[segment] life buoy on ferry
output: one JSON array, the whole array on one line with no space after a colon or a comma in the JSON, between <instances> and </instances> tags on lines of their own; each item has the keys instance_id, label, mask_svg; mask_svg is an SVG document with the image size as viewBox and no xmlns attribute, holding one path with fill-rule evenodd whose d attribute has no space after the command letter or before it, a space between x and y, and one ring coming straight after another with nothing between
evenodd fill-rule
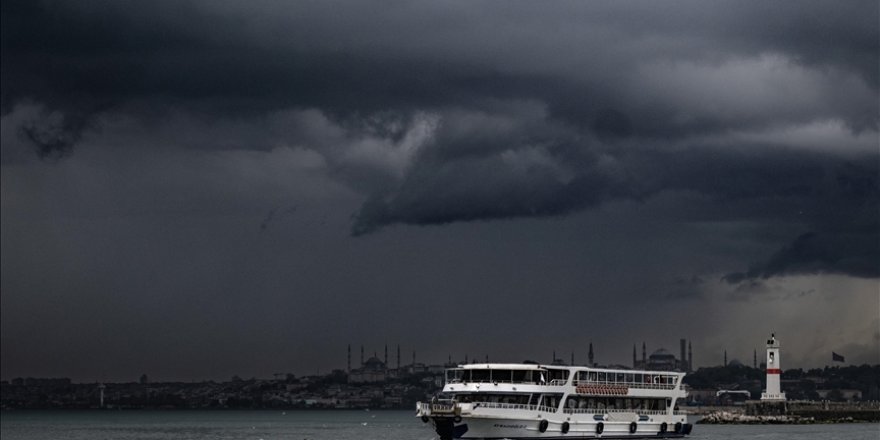
<instances>
[{"instance_id":1,"label":"life buoy on ferry","mask_svg":"<svg viewBox=\"0 0 880 440\"><path fill-rule=\"evenodd\" d=\"M455 415L453 419L454 422L456 423L460 423L462 420L461 416L457 415Z\"/></svg>"},{"instance_id":2,"label":"life buoy on ferry","mask_svg":"<svg viewBox=\"0 0 880 440\"><path fill-rule=\"evenodd\" d=\"M674 432L677 434L681 433L682 428L682 424L681 422L677 422L674 426Z\"/></svg>"},{"instance_id":3,"label":"life buoy on ferry","mask_svg":"<svg viewBox=\"0 0 880 440\"><path fill-rule=\"evenodd\" d=\"M668 424L666 422L662 422L660 426L660 433L666 433L668 428Z\"/></svg>"},{"instance_id":4,"label":"life buoy on ferry","mask_svg":"<svg viewBox=\"0 0 880 440\"><path fill-rule=\"evenodd\" d=\"M561 426L561 433L564 434L568 433L570 427L569 422L563 422Z\"/></svg>"},{"instance_id":5,"label":"life buoy on ferry","mask_svg":"<svg viewBox=\"0 0 880 440\"><path fill-rule=\"evenodd\" d=\"M429 417L424 415L420 417L422 418L420 419L424 422L422 423L428 423L430 419L429 418Z\"/></svg>"},{"instance_id":6,"label":"life buoy on ferry","mask_svg":"<svg viewBox=\"0 0 880 440\"><path fill-rule=\"evenodd\" d=\"M629 426L629 431L631 434L636 432L637 430L637 423L635 422L631 422L631 423Z\"/></svg>"},{"instance_id":7,"label":"life buoy on ferry","mask_svg":"<svg viewBox=\"0 0 880 440\"><path fill-rule=\"evenodd\" d=\"M548 427L549 423L546 419L542 419L539 423L539 424L538 428L541 433L547 432L546 431Z\"/></svg>"},{"instance_id":8,"label":"life buoy on ferry","mask_svg":"<svg viewBox=\"0 0 880 440\"><path fill-rule=\"evenodd\" d=\"M603 422L599 422L596 426L596 434L602 434L604 430L604 424Z\"/></svg>"}]
</instances>

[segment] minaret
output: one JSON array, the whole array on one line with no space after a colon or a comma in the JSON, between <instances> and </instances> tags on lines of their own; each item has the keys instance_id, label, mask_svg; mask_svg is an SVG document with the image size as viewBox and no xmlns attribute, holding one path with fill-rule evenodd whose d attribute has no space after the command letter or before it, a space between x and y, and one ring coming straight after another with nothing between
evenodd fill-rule
<instances>
[{"instance_id":1,"label":"minaret","mask_svg":"<svg viewBox=\"0 0 880 440\"><path fill-rule=\"evenodd\" d=\"M388 348L387 343L384 348L385 348L384 355L384 361L386 369L387 369L388 363Z\"/></svg>"},{"instance_id":2,"label":"minaret","mask_svg":"<svg viewBox=\"0 0 880 440\"><path fill-rule=\"evenodd\" d=\"M680 339L680 359L679 357L680 362L679 366L681 371L687 372L686 351L686 339Z\"/></svg>"},{"instance_id":3,"label":"minaret","mask_svg":"<svg viewBox=\"0 0 880 440\"><path fill-rule=\"evenodd\" d=\"M397 347L397 369L400 370L401 364L401 357L400 344L398 344Z\"/></svg>"},{"instance_id":4,"label":"minaret","mask_svg":"<svg viewBox=\"0 0 880 440\"><path fill-rule=\"evenodd\" d=\"M554 349L551 360L552 365L556 363L556 353Z\"/></svg>"},{"instance_id":5,"label":"minaret","mask_svg":"<svg viewBox=\"0 0 880 440\"><path fill-rule=\"evenodd\" d=\"M692 349L691 342L688 342L688 372L694 371L693 370L693 362Z\"/></svg>"},{"instance_id":6,"label":"minaret","mask_svg":"<svg viewBox=\"0 0 880 440\"><path fill-rule=\"evenodd\" d=\"M364 349L363 345L362 344L361 349L360 362L362 368L364 364Z\"/></svg>"},{"instance_id":7,"label":"minaret","mask_svg":"<svg viewBox=\"0 0 880 440\"><path fill-rule=\"evenodd\" d=\"M781 368L779 348L779 343L775 338L775 334L771 334L771 338L767 340L766 375L766 391L761 396L761 401L786 401L785 392L781 392L780 381Z\"/></svg>"},{"instance_id":8,"label":"minaret","mask_svg":"<svg viewBox=\"0 0 880 440\"><path fill-rule=\"evenodd\" d=\"M757 369L757 353L756 348L753 353L753 368Z\"/></svg>"},{"instance_id":9,"label":"minaret","mask_svg":"<svg viewBox=\"0 0 880 440\"><path fill-rule=\"evenodd\" d=\"M643 340L642 351L642 368L646 369L647 367L646 345L644 341Z\"/></svg>"},{"instance_id":10,"label":"minaret","mask_svg":"<svg viewBox=\"0 0 880 440\"><path fill-rule=\"evenodd\" d=\"M637 368L637 359L636 345L634 344L633 346L632 363L634 369Z\"/></svg>"},{"instance_id":11,"label":"minaret","mask_svg":"<svg viewBox=\"0 0 880 440\"><path fill-rule=\"evenodd\" d=\"M595 365L594 360L594 354L592 342L590 342L589 347L588 357L589 365L591 367Z\"/></svg>"},{"instance_id":12,"label":"minaret","mask_svg":"<svg viewBox=\"0 0 880 440\"><path fill-rule=\"evenodd\" d=\"M347 372L351 373L351 346L352 345L348 344L347 355Z\"/></svg>"},{"instance_id":13,"label":"minaret","mask_svg":"<svg viewBox=\"0 0 880 440\"><path fill-rule=\"evenodd\" d=\"M727 360L727 352L725 348L724 353L723 362L723 366L726 367L728 363Z\"/></svg>"},{"instance_id":14,"label":"minaret","mask_svg":"<svg viewBox=\"0 0 880 440\"><path fill-rule=\"evenodd\" d=\"M102 383L98 385L100 395L99 396L100 401L99 408L104 408L104 393L106 386Z\"/></svg>"}]
</instances>

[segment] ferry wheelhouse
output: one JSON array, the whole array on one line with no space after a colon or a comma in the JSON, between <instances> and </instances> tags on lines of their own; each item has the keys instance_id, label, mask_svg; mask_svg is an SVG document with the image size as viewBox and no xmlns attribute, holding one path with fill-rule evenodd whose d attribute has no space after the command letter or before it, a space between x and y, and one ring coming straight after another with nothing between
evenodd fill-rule
<instances>
[{"instance_id":1,"label":"ferry wheelhouse","mask_svg":"<svg viewBox=\"0 0 880 440\"><path fill-rule=\"evenodd\" d=\"M446 370L446 380L442 393L431 401L417 403L417 417L433 426L441 440L461 439L604 438L673 438L687 436L692 429L684 414L675 411L677 400L685 398L687 393L681 387L684 373L532 364L510 364L490 363L462 365Z\"/></svg>"}]
</instances>

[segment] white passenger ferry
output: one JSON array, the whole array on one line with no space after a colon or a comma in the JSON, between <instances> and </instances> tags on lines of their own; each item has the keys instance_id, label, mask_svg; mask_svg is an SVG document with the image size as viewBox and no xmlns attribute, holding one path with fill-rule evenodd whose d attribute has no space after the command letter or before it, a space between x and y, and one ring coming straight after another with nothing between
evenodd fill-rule
<instances>
[{"instance_id":1,"label":"white passenger ferry","mask_svg":"<svg viewBox=\"0 0 880 440\"><path fill-rule=\"evenodd\" d=\"M686 415L674 411L677 400L687 397L681 387L684 373L532 364L510 364L490 363L462 365L446 370L446 382L441 395L428 402L417 402L417 417L433 426L441 440L462 439L493 439L636 438L673 438L687 436L693 427L686 422Z\"/></svg>"}]
</instances>

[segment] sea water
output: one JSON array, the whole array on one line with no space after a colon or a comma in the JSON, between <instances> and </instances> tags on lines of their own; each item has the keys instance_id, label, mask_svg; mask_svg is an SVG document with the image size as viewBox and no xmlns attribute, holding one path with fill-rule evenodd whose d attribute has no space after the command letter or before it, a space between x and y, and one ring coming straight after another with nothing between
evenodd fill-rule
<instances>
[{"instance_id":1,"label":"sea water","mask_svg":"<svg viewBox=\"0 0 880 440\"><path fill-rule=\"evenodd\" d=\"M362 440L377 439L400 440L437 440L436 434L409 411L179 411L5 411L0 414L0 437L4 440L147 440L170 439L212 440L232 439L253 440ZM690 438L709 440L729 439L768 440L796 439L813 440L837 439L880 440L880 423L857 423L856 424L814 425L696 425Z\"/></svg>"}]
</instances>

